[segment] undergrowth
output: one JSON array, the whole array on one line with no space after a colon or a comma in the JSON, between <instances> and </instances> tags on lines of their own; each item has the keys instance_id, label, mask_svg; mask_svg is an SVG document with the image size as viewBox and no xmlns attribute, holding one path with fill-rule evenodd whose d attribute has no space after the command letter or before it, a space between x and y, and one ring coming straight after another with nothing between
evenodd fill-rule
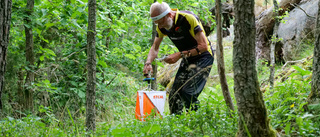
<instances>
[{"instance_id":1,"label":"undergrowth","mask_svg":"<svg viewBox=\"0 0 320 137\"><path fill-rule=\"evenodd\" d=\"M267 108L269 112L269 118L270 116L272 126L279 132L283 134L294 136L320 136L320 113L319 109L316 109L320 104L310 106L309 111L305 110L307 102L307 98L311 90L310 79L307 79L311 73L310 71L301 68L297 66L293 67L298 71L292 74L291 74L289 79L282 83L277 83L277 86L275 86L274 90L268 90L264 93L265 97L265 101Z\"/></svg>"},{"instance_id":2,"label":"undergrowth","mask_svg":"<svg viewBox=\"0 0 320 137\"><path fill-rule=\"evenodd\" d=\"M196 112L185 112L181 115L167 115L163 117L152 117L143 122L136 120L133 113L126 114L125 111L117 113L113 110L114 116L105 115L105 119L111 118L113 120L108 120L97 122L97 129L94 136L211 136L215 137L226 136L234 136L237 131L237 120L238 118L236 113L230 113L227 109L219 85L212 87L207 87L203 92L199 98L201 102L201 108ZM282 83L277 83L274 90L267 89L264 95L269 117L271 120L271 126L277 130L281 135L298 136L320 136L320 128L319 106L315 105L309 108L312 111L306 111L303 106L306 105L306 100L310 91L310 80L305 80L306 75L311 75L305 70L297 69L297 72L292 75L288 80ZM75 118L69 113L69 119L63 120L58 120L52 113L50 108L41 107L38 109L46 115L41 117L30 115L20 119L16 119L8 116L0 121L0 135L3 136L86 136L85 125L85 116ZM130 107L130 111L134 112L134 104L129 103L127 107ZM228 80L229 86L232 87L233 80ZM233 101L234 97L232 93Z\"/></svg>"},{"instance_id":3,"label":"undergrowth","mask_svg":"<svg viewBox=\"0 0 320 137\"><path fill-rule=\"evenodd\" d=\"M102 84L97 85L97 126L95 134L87 133L85 127L85 106L78 109L72 108L72 105L64 105L64 116L49 107L39 106L38 113L34 115L30 115L20 118L8 115L0 120L0 136L85 136L89 135L94 136L190 136L208 136L212 137L235 136L238 124L238 117L236 112L231 113L227 110L220 86L217 81L209 79L207 85L199 98L201 105L198 111L194 112L184 113L181 115L169 115L168 109L163 117L152 117L143 122L135 119L134 115L136 91L140 89L145 88L145 84L134 78L124 73L118 73L105 77L116 78L112 81L107 81ZM294 66L295 71L285 82L276 82L273 90L266 88L264 95L265 104L267 108L271 126L275 129L283 136L303 136L307 137L320 136L320 104L309 105L308 112L304 106L307 104L306 100L310 92L310 79L306 79L311 75L311 72L300 67ZM269 75L269 68L259 62L257 71L261 83L267 80ZM225 49L226 72L232 73L232 49ZM233 93L233 76L227 75L229 89L237 112L237 105ZM211 75L217 75L216 63L212 69ZM75 93L83 95L84 90L77 89ZM58 91L55 95L60 95ZM279 69L278 65L275 69Z\"/></svg>"},{"instance_id":4,"label":"undergrowth","mask_svg":"<svg viewBox=\"0 0 320 137\"><path fill-rule=\"evenodd\" d=\"M215 90L215 88L207 88L202 95L201 100L202 101L200 109L196 112L193 111L188 113L185 112L181 115L176 116L174 115L168 115L161 118L157 117L148 118L144 123L135 119L133 115L130 116L126 119L121 119L111 122L97 122L97 128L95 136L233 136L237 129L236 114L229 113L226 108L222 95ZM0 135L5 136L84 136L88 133L85 132L84 117L74 118L70 115L70 120L60 121L53 116L48 118L46 123L44 118L30 115L21 119L15 119L9 116L0 121ZM44 110L48 116L51 112L48 110Z\"/></svg>"}]
</instances>

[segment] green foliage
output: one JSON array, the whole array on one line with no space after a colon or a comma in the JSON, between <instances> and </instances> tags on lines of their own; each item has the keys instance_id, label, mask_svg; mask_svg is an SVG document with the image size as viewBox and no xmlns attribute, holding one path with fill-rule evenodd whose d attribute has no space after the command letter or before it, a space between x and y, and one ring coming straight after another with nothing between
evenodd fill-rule
<instances>
[{"instance_id":1,"label":"green foliage","mask_svg":"<svg viewBox=\"0 0 320 137\"><path fill-rule=\"evenodd\" d=\"M311 33L306 34L305 36L296 47L296 49L297 50L293 51L293 58L294 60L298 60L311 56L309 55L313 55L314 47L314 43L315 41L313 37L313 33L309 32ZM311 62L310 64L312 64Z\"/></svg>"},{"instance_id":2,"label":"green foliage","mask_svg":"<svg viewBox=\"0 0 320 137\"><path fill-rule=\"evenodd\" d=\"M213 27L215 27L215 21L212 17L216 15L211 15L211 13L209 10L214 7L215 4L214 1L200 0L178 0L180 1L174 0L169 0L165 1L170 5L171 8L176 8L180 10L188 10L194 12L194 14L198 16L204 23L209 24Z\"/></svg>"},{"instance_id":3,"label":"green foliage","mask_svg":"<svg viewBox=\"0 0 320 137\"><path fill-rule=\"evenodd\" d=\"M284 20L285 17L289 17L289 13L290 12L286 11L283 13L284 14L280 16L280 15L276 17L281 23L285 24L287 20ZM280 9L277 11L284 10L282 8L278 8Z\"/></svg>"},{"instance_id":4,"label":"green foliage","mask_svg":"<svg viewBox=\"0 0 320 137\"><path fill-rule=\"evenodd\" d=\"M267 108L268 108L272 126L283 133L294 136L319 136L320 134L319 126L320 123L319 114L312 114L305 111L304 107L307 103L307 98L311 89L310 84L310 80L305 80L306 76L311 74L311 72L307 70L302 69L297 66L293 66L297 71L296 73L292 74L288 80L280 84L275 87L273 92L267 91L265 94L266 98L265 99Z\"/></svg>"},{"instance_id":5,"label":"green foliage","mask_svg":"<svg viewBox=\"0 0 320 137\"><path fill-rule=\"evenodd\" d=\"M103 116L107 119L97 119L102 122L97 122L96 136L234 136L237 130L237 120L236 113L231 118L223 99L220 86L210 87L205 88L200 97L201 105L200 109L196 112L183 113L181 116L168 115L162 118L156 117L152 117L145 122L141 122L134 119L135 92L142 86L135 83L130 83L130 79L117 79L109 85L115 89L119 89L126 85L132 86L119 92L111 90L107 92L108 96L101 98L104 94L100 92L97 93L97 102L103 104L97 104L98 108L99 116ZM318 113L313 114L305 112L304 107L308 95L310 90L309 81L301 81L302 77L311 73L307 71L296 67L297 71L295 75L291 76L289 80L281 84L276 84L274 92L268 91L264 93L266 104L271 121L271 125L283 134L295 136L320 136L319 125L319 117ZM40 107L39 112L46 114L41 117L37 117L29 116L22 119L16 119L9 117L2 120L0 125L1 133L6 136L18 136L22 135L37 136L85 136L84 118L79 115L76 121L75 116L68 111L69 118L65 119L63 123L54 116L50 108ZM233 88L232 79L228 81L231 91ZM108 104L104 104L105 109L102 107L104 102ZM98 89L103 88L99 84ZM35 133L33 128L38 129ZM118 74L120 77L125 74Z\"/></svg>"},{"instance_id":6,"label":"green foliage","mask_svg":"<svg viewBox=\"0 0 320 137\"><path fill-rule=\"evenodd\" d=\"M272 35L271 41L275 42L279 42L283 40L283 38L277 38L276 36Z\"/></svg>"},{"instance_id":7,"label":"green foliage","mask_svg":"<svg viewBox=\"0 0 320 137\"><path fill-rule=\"evenodd\" d=\"M31 17L31 24L24 24L26 2L18 0L13 2L12 19L10 33L11 37L10 44L8 48L8 61L6 77L5 96L9 100L16 96L18 91L19 87L28 88L23 86L23 82L19 84L18 74L21 72L24 76L26 70L31 70L36 73L36 79L33 85L34 95L37 95L36 99L41 99L40 93L44 91L49 93L49 103L51 102L52 110L57 113L66 113L65 108L70 106L70 112L76 112L82 109L85 103L86 79L86 74L87 70L86 63L86 40L88 13L87 0L79 0L65 1L57 0L40 2L36 1ZM97 63L97 95L101 95L98 108L105 105L105 96L109 96L108 91L119 90L117 91L127 92L127 88L132 86L123 86L125 82L118 85L119 79L127 79L128 75L132 76L138 79L143 79L141 74L144 62L151 44L152 23L149 16L149 5L154 2L149 0L139 2L128 0L123 1L97 1L96 45ZM24 26L32 28L34 37L34 50L36 64L31 68L24 67L29 63L24 60L25 45ZM191 10L197 13L203 13L201 8L206 11L206 14L200 16L206 18L211 15L207 12L210 4L205 1L185 1L184 5L179 5L178 9L185 10ZM176 49L167 38L161 45L159 57L176 52ZM118 74L116 79L110 82L115 75L113 74ZM39 101L35 103L36 107L41 105ZM172 4L178 1L165 1ZM192 3L193 9L187 6ZM11 107L7 112L13 112ZM14 94L9 96L9 91ZM107 86L108 82L112 83ZM22 76L23 80L26 77ZM130 77L129 79L136 80Z\"/></svg>"},{"instance_id":8,"label":"green foliage","mask_svg":"<svg viewBox=\"0 0 320 137\"><path fill-rule=\"evenodd\" d=\"M221 94L217 93L216 88L210 88L205 90L201 100L202 102L200 109L196 112L183 113L181 116L168 115L164 117L153 117L147 118L147 121L143 122L134 119L134 114L126 115L125 112L121 112L118 119L112 122L98 122L96 134L98 136L200 136L233 136L237 129L235 114L232 119L227 111ZM79 119L75 120L67 108L69 119L62 121L57 120L52 113L50 108L40 107L38 110L46 116L38 117L30 116L20 119L15 119L11 117L8 117L0 121L0 133L5 136L19 136L23 135L32 136L83 136L86 134L84 124L84 117L79 117ZM130 106L134 106L134 104L126 104ZM121 99L122 103L125 99ZM135 110L131 108L130 111ZM109 113L115 113L114 111ZM128 118L124 118L125 115Z\"/></svg>"},{"instance_id":9,"label":"green foliage","mask_svg":"<svg viewBox=\"0 0 320 137\"><path fill-rule=\"evenodd\" d=\"M1 113L0 130L0 135L5 136L83 136L87 135L85 128L85 112L87 60L86 47L88 16L87 0L78 0L64 1L60 0L44 1L35 1L34 11L31 16L25 14L26 1L16 0L13 4L9 46L3 98L4 108ZM96 46L97 65L96 78L96 94L97 130L95 136L234 136L237 129L237 112L229 114L222 95L220 86L215 83L209 83L200 96L201 106L197 112L184 113L180 116L169 115L166 110L166 116L151 118L144 122L137 121L134 117L134 112L136 93L139 89L145 88L146 84L141 82L143 65L151 45L152 23L149 16L149 7L153 0L146 0L139 2L131 0L97 1ZM314 113L305 112L304 107L310 87L309 82L305 78L311 75L310 71L295 66L297 73L293 74L288 81L277 85L273 93L268 91L264 94L266 98L266 104L269 110L272 126L283 131L286 135L319 136L319 104L310 106ZM213 7L214 2L190 0L167 0L172 8L192 11L208 24L215 24L209 9ZM18 92L20 87L27 88L23 86L26 70L32 70L36 75L33 85L36 111L32 112L24 112L18 102ZM25 39L24 26L33 28L35 64L31 68L25 67L29 64L25 60ZM169 40L165 39L161 45L158 58L178 51ZM226 73L232 73L232 50L225 48ZM267 75L268 67L258 65L259 76ZM31 17L31 24L24 24L24 17ZM229 78L228 83L231 92L233 88L233 79ZM215 64L211 73L217 74ZM48 93L49 97L44 97L41 93ZM48 100L48 106L43 104L44 100Z\"/></svg>"},{"instance_id":10,"label":"green foliage","mask_svg":"<svg viewBox=\"0 0 320 137\"><path fill-rule=\"evenodd\" d=\"M218 115L219 112L211 109L206 110L204 109L196 112L192 112L188 114L184 114L180 116L168 116L161 119L159 118L153 118L148 121L144 122L140 122L136 120L134 120L124 123L120 124L117 126L109 129L111 133L111 135L115 136L119 135L126 136L182 136L232 136L236 129L234 124L230 124L235 120L225 115ZM100 135L109 135L104 132Z\"/></svg>"}]
</instances>

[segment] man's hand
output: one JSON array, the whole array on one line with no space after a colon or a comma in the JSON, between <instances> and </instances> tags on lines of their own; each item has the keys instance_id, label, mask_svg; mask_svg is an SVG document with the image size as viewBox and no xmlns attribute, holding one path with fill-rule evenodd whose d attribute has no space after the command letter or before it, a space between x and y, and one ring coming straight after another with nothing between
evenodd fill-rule
<instances>
[{"instance_id":1,"label":"man's hand","mask_svg":"<svg viewBox=\"0 0 320 137\"><path fill-rule=\"evenodd\" d=\"M143 72L144 76L148 78L149 76L149 71L152 76L153 72L153 71L151 63L145 63Z\"/></svg>"},{"instance_id":2,"label":"man's hand","mask_svg":"<svg viewBox=\"0 0 320 137\"><path fill-rule=\"evenodd\" d=\"M171 64L176 63L180 58L181 57L180 52L178 52L173 54L172 54L168 56L168 57L164 59L165 62Z\"/></svg>"}]
</instances>

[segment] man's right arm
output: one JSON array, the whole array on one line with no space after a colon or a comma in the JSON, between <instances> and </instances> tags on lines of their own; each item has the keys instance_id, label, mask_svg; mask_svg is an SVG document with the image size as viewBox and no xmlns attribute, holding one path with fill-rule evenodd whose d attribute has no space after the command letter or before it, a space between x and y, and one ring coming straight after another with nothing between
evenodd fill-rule
<instances>
[{"instance_id":1,"label":"man's right arm","mask_svg":"<svg viewBox=\"0 0 320 137\"><path fill-rule=\"evenodd\" d=\"M150 70L152 74L152 71L153 73L152 68L151 64L156 57L157 57L159 50L160 43L162 42L163 38L164 37L155 37L154 43L153 44L148 54L147 60L146 60L143 72L144 74L148 74L148 73Z\"/></svg>"},{"instance_id":2,"label":"man's right arm","mask_svg":"<svg viewBox=\"0 0 320 137\"><path fill-rule=\"evenodd\" d=\"M163 36L162 38L157 37L156 36L153 44L149 52L148 57L146 63L152 63L153 60L157 57L159 49L159 46L162 40L163 40Z\"/></svg>"}]
</instances>

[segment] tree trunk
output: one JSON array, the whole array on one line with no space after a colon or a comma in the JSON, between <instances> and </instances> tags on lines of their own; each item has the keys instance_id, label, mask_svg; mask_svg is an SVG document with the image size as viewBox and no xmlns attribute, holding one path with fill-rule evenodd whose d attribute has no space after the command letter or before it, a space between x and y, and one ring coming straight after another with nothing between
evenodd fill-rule
<instances>
[{"instance_id":1,"label":"tree trunk","mask_svg":"<svg viewBox=\"0 0 320 137\"><path fill-rule=\"evenodd\" d=\"M233 56L234 86L234 90L238 108L239 120L239 125L238 129L237 136L242 137L250 136L255 137L266 137L275 136L275 132L270 128L269 121L267 115L267 110L265 106L263 98L262 93L259 86L256 68L255 67L256 63L255 56L255 36L256 32L255 27L254 4L254 0L234 0L235 14L234 28L235 28L234 32L235 36L233 44Z\"/></svg>"},{"instance_id":2,"label":"tree trunk","mask_svg":"<svg viewBox=\"0 0 320 137\"><path fill-rule=\"evenodd\" d=\"M0 0L0 40L0 47L1 45L0 52L0 112L2 109L2 93L4 86L4 79L6 68L7 46L8 48L9 40L10 27L11 19L11 15L12 1L10 0Z\"/></svg>"},{"instance_id":3,"label":"tree trunk","mask_svg":"<svg viewBox=\"0 0 320 137\"><path fill-rule=\"evenodd\" d=\"M311 92L308 98L308 103L311 104L317 100L320 100L320 33L319 28L320 30L320 2L318 2L318 12L316 22L316 38L314 50L313 63L312 81L311 84Z\"/></svg>"},{"instance_id":4,"label":"tree trunk","mask_svg":"<svg viewBox=\"0 0 320 137\"><path fill-rule=\"evenodd\" d=\"M106 49L109 50L110 38L110 36L106 35ZM104 31L108 34L109 32L110 34L110 30L112 29L108 28Z\"/></svg>"},{"instance_id":5,"label":"tree trunk","mask_svg":"<svg viewBox=\"0 0 320 137\"><path fill-rule=\"evenodd\" d=\"M96 53L95 44L96 24L96 0L89 0L88 3L88 15L89 13L88 22L87 43L88 43L87 48L87 54L88 58L87 61L88 67L87 78L86 99L86 125L87 129L86 130L93 133L95 132L96 125L95 124L96 111L95 106L95 96L96 76Z\"/></svg>"},{"instance_id":6,"label":"tree trunk","mask_svg":"<svg viewBox=\"0 0 320 137\"><path fill-rule=\"evenodd\" d=\"M156 31L156 26L154 22L152 23L153 25L152 35L152 39L151 46L153 43L157 32ZM156 64L152 64L153 72L153 76L151 77L157 78L157 64L155 63ZM157 90L157 79L155 79L155 80L151 82L151 89L156 90Z\"/></svg>"},{"instance_id":7,"label":"tree trunk","mask_svg":"<svg viewBox=\"0 0 320 137\"><path fill-rule=\"evenodd\" d=\"M33 11L34 5L34 0L29 0L27 1L26 10L27 10L26 12L28 16L26 17L25 18L25 23L24 28L25 26L26 44L25 50L26 56L26 60L28 64L27 67L28 67L27 72L25 87L25 103L24 105L27 110L33 111L33 91L32 84L34 81L34 75L33 71L34 65L34 49L33 51L34 45L33 40L32 25L30 16L31 16Z\"/></svg>"},{"instance_id":8,"label":"tree trunk","mask_svg":"<svg viewBox=\"0 0 320 137\"><path fill-rule=\"evenodd\" d=\"M225 73L225 69L223 53L222 36L222 29L221 12L221 0L216 0L216 10L217 28L217 50L216 54L217 58L217 64L220 81L220 83L225 101L230 110L234 111L234 105L233 105L228 86Z\"/></svg>"},{"instance_id":9,"label":"tree trunk","mask_svg":"<svg viewBox=\"0 0 320 137\"><path fill-rule=\"evenodd\" d=\"M273 89L274 83L275 66L275 47L277 40L277 33L279 25L278 14L279 7L278 6L277 0L273 0L274 8L275 14L274 12L274 17L275 23L273 31L273 37L272 42L270 48L270 61L271 59L270 66L270 75L269 80L271 89Z\"/></svg>"},{"instance_id":10,"label":"tree trunk","mask_svg":"<svg viewBox=\"0 0 320 137\"><path fill-rule=\"evenodd\" d=\"M23 72L22 67L19 68L18 77L18 83L17 81L18 87L18 92L17 90L18 98L18 102L21 108L23 108L24 104L24 97L25 99L24 94L24 86L23 88L24 80L24 72L23 74L24 70Z\"/></svg>"},{"instance_id":11,"label":"tree trunk","mask_svg":"<svg viewBox=\"0 0 320 137\"><path fill-rule=\"evenodd\" d=\"M152 32L152 36L151 45L152 45L155 39L157 31L156 33L156 26L154 22L152 22L152 27L153 25ZM153 76L151 77L157 78L157 64L155 63L156 64L152 65L153 71ZM155 79L155 80L151 82L151 89L153 90L157 90L157 79ZM153 1L156 2L156 0Z\"/></svg>"}]
</instances>

